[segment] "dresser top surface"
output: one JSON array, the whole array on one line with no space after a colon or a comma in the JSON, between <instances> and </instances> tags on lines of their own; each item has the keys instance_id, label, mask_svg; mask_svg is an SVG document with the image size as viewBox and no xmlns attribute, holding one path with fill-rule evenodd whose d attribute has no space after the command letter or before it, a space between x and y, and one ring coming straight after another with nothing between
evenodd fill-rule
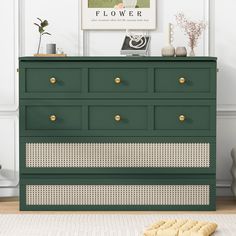
<instances>
[{"instance_id":1,"label":"dresser top surface","mask_svg":"<svg viewBox=\"0 0 236 236\"><path fill-rule=\"evenodd\" d=\"M75 56L71 57L72 56L68 57L20 57L19 59L21 62L26 61L86 61L135 61L157 61L176 62L181 61L185 62L196 61L204 61L208 62L211 61L215 61L218 59L215 57L166 57L140 57L126 57L122 56L112 57L104 57L106 56L100 57L87 56L79 57Z\"/></svg>"}]
</instances>

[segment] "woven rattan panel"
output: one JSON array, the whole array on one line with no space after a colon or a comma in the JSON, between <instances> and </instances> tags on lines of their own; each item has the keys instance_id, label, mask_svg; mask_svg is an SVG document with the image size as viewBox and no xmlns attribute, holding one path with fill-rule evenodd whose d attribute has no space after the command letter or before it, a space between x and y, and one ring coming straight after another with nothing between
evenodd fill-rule
<instances>
[{"instance_id":1,"label":"woven rattan panel","mask_svg":"<svg viewBox=\"0 0 236 236\"><path fill-rule=\"evenodd\" d=\"M209 205L209 199L210 189L209 185L26 185L26 205Z\"/></svg>"},{"instance_id":2,"label":"woven rattan panel","mask_svg":"<svg viewBox=\"0 0 236 236\"><path fill-rule=\"evenodd\" d=\"M26 143L26 167L40 167L44 168L51 167L190 167L188 168L200 167L205 168L210 166L210 143Z\"/></svg>"}]
</instances>

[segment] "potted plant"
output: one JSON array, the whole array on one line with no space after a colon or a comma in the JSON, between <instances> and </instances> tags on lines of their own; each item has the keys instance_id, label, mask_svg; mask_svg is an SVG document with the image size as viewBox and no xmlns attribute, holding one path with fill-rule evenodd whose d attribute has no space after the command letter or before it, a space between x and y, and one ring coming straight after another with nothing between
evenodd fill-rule
<instances>
[{"instance_id":1,"label":"potted plant","mask_svg":"<svg viewBox=\"0 0 236 236\"><path fill-rule=\"evenodd\" d=\"M34 23L34 26L35 24L38 28L38 31L40 35L39 37L39 41L38 45L37 54L39 54L41 44L42 36L45 35L51 35L50 33L45 31L45 29L49 24L47 20L43 20L39 18L36 18L40 21L39 25L38 23Z\"/></svg>"},{"instance_id":2,"label":"potted plant","mask_svg":"<svg viewBox=\"0 0 236 236\"><path fill-rule=\"evenodd\" d=\"M194 48L197 46L198 40L203 32L206 28L207 24L205 22L201 21L197 22L187 19L183 13L180 13L176 15L176 19L177 23L183 30L188 37L189 41L189 46L191 50L189 55L191 56L195 56Z\"/></svg>"}]
</instances>

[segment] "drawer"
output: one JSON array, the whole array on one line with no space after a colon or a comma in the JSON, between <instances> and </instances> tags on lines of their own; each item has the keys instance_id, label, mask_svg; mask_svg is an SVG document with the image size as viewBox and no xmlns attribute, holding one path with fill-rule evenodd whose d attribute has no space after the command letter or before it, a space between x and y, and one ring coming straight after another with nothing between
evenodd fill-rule
<instances>
[{"instance_id":1,"label":"drawer","mask_svg":"<svg viewBox=\"0 0 236 236\"><path fill-rule=\"evenodd\" d=\"M215 97L215 90L216 86L215 81L215 70L212 70L212 68L192 68L186 64L185 68L157 68L155 71L155 92L159 94L159 96L163 96L168 93L171 96L190 96L195 97L200 93L199 97L207 96L210 97Z\"/></svg>"},{"instance_id":2,"label":"drawer","mask_svg":"<svg viewBox=\"0 0 236 236\"><path fill-rule=\"evenodd\" d=\"M82 75L81 69L67 68L27 68L25 74L26 72L25 79L25 87L26 93L62 93L79 92L81 91L81 87Z\"/></svg>"},{"instance_id":3,"label":"drawer","mask_svg":"<svg viewBox=\"0 0 236 236\"><path fill-rule=\"evenodd\" d=\"M30 138L22 138L20 146L22 160L21 173L28 174L43 174L47 173L70 174L120 174L124 173L129 174L173 174L173 168L175 173L195 174L215 173L215 138L193 137L189 137L183 138L179 137L173 138L168 137L164 138L148 137L72 137L32 137Z\"/></svg>"},{"instance_id":4,"label":"drawer","mask_svg":"<svg viewBox=\"0 0 236 236\"><path fill-rule=\"evenodd\" d=\"M211 106L197 105L174 105L168 104L170 105L163 106L161 105L155 106L155 130L168 131L168 130L174 134L174 132L179 130L184 132L185 131L204 131L211 130L215 123L215 117L214 119L215 112Z\"/></svg>"},{"instance_id":5,"label":"drawer","mask_svg":"<svg viewBox=\"0 0 236 236\"><path fill-rule=\"evenodd\" d=\"M36 106L32 105L31 107L30 105L25 107L25 129L28 130L46 130L44 131L53 130L79 130L81 129L82 121L82 107L80 106L63 106L47 105L39 106L41 105Z\"/></svg>"},{"instance_id":6,"label":"drawer","mask_svg":"<svg viewBox=\"0 0 236 236\"><path fill-rule=\"evenodd\" d=\"M21 185L21 202L20 209L23 210L169 210L215 210L215 184L214 175L204 175L200 176L188 175L156 176L150 175L141 177L136 175L128 176L130 175L106 175L84 176L80 175L74 176L31 176L22 178Z\"/></svg>"},{"instance_id":7,"label":"drawer","mask_svg":"<svg viewBox=\"0 0 236 236\"><path fill-rule=\"evenodd\" d=\"M113 106L90 106L89 109L89 120L88 118L89 125L89 129L92 130L146 130L148 126L148 107L146 106L119 106L115 105Z\"/></svg>"},{"instance_id":8,"label":"drawer","mask_svg":"<svg viewBox=\"0 0 236 236\"><path fill-rule=\"evenodd\" d=\"M131 93L138 92L142 93L147 92L148 88L148 69L141 69L135 68L131 69L125 68L111 68L107 69L101 68L96 68L94 69L89 69L89 92L94 93Z\"/></svg>"}]
</instances>

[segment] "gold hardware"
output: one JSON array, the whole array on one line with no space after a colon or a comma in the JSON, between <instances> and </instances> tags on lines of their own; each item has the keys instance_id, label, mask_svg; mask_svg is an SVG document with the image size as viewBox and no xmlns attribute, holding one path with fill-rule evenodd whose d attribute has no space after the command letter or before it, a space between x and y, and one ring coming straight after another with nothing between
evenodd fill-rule
<instances>
[{"instance_id":1,"label":"gold hardware","mask_svg":"<svg viewBox=\"0 0 236 236\"><path fill-rule=\"evenodd\" d=\"M114 121L120 122L121 120L121 116L119 115L115 115L114 119L116 120Z\"/></svg>"},{"instance_id":2,"label":"gold hardware","mask_svg":"<svg viewBox=\"0 0 236 236\"><path fill-rule=\"evenodd\" d=\"M114 79L114 81L116 84L120 84L121 83L121 79L117 77L117 78Z\"/></svg>"},{"instance_id":3,"label":"gold hardware","mask_svg":"<svg viewBox=\"0 0 236 236\"><path fill-rule=\"evenodd\" d=\"M179 121L182 122L184 122L186 119L185 115L180 115L179 117Z\"/></svg>"},{"instance_id":4,"label":"gold hardware","mask_svg":"<svg viewBox=\"0 0 236 236\"><path fill-rule=\"evenodd\" d=\"M185 84L186 83L186 79L182 77L180 78L179 79L179 83L181 84Z\"/></svg>"},{"instance_id":5,"label":"gold hardware","mask_svg":"<svg viewBox=\"0 0 236 236\"><path fill-rule=\"evenodd\" d=\"M57 82L56 78L53 77L49 79L50 83L52 84L56 84Z\"/></svg>"},{"instance_id":6,"label":"gold hardware","mask_svg":"<svg viewBox=\"0 0 236 236\"><path fill-rule=\"evenodd\" d=\"M50 115L50 118L49 116L50 121L55 122L57 119L56 115Z\"/></svg>"}]
</instances>

